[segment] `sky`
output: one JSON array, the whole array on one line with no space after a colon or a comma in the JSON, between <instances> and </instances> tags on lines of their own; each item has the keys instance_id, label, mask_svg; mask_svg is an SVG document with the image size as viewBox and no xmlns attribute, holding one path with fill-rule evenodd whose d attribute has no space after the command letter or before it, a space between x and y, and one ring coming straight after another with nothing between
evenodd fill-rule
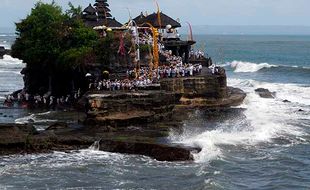
<instances>
[{"instance_id":1,"label":"sky","mask_svg":"<svg viewBox=\"0 0 310 190\"><path fill-rule=\"evenodd\" d=\"M193 25L225 25L234 26L255 25L264 26L268 25L285 26L306 26L310 27L310 13L309 9L310 5L310 0L157 0L162 11L173 18L179 18L184 26L186 22L190 22ZM37 0L0 0L0 27L14 27L14 22L19 22L19 20L26 17L26 15L30 13L32 7ZM133 17L137 16L142 11L146 11L149 13L156 11L154 0L108 0L113 16L122 23L128 21L129 16L128 9ZM84 8L90 3L94 3L95 0L71 0L74 5L80 5ZM69 0L56 0L54 1L66 10ZM53 0L41 0L44 2L50 2Z\"/></svg>"}]
</instances>

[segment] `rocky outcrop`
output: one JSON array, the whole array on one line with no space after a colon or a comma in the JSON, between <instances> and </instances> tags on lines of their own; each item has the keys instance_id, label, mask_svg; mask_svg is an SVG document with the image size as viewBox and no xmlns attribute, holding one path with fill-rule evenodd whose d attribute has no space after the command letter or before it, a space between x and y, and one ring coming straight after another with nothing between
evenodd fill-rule
<instances>
[{"instance_id":1,"label":"rocky outcrop","mask_svg":"<svg viewBox=\"0 0 310 190\"><path fill-rule=\"evenodd\" d=\"M3 57L6 53L8 55L12 52L10 50L6 49L2 46L0 46L0 59L3 59Z\"/></svg>"},{"instance_id":2,"label":"rocky outcrop","mask_svg":"<svg viewBox=\"0 0 310 190\"><path fill-rule=\"evenodd\" d=\"M197 97L193 98L182 97L180 100L180 105L178 106L187 107L206 108L227 108L233 106L237 106L241 104L245 98L246 97L246 93L245 93L241 90L237 88L228 87L227 90L228 94L226 97L222 98Z\"/></svg>"},{"instance_id":3,"label":"rocky outcrop","mask_svg":"<svg viewBox=\"0 0 310 190\"><path fill-rule=\"evenodd\" d=\"M162 131L168 131L168 128L160 129L153 127L147 129L136 127L117 129L108 132L99 127L84 127L77 129L73 129L65 123L57 123L50 126L47 130L40 132L36 131L34 127L30 125L18 125L12 124L4 125L0 125L0 155L23 153L44 153L54 151L65 151L85 149L91 146L94 142L99 141L99 150L120 153L143 155L153 158L160 161L189 161L193 159L191 151L201 151L196 148L178 146L164 143L159 143L159 138L168 135Z\"/></svg>"},{"instance_id":4,"label":"rocky outcrop","mask_svg":"<svg viewBox=\"0 0 310 190\"><path fill-rule=\"evenodd\" d=\"M5 48L1 46L0 47L0 59L2 59L5 54Z\"/></svg>"},{"instance_id":5,"label":"rocky outcrop","mask_svg":"<svg viewBox=\"0 0 310 190\"><path fill-rule=\"evenodd\" d=\"M161 80L160 85L161 83L161 89L169 92L173 92L177 93L182 94L182 97L190 98L201 97L206 97L218 99L227 97L228 93L227 88L227 82L226 76L225 74L221 75L216 75L206 74L208 75L191 77L181 78L169 78Z\"/></svg>"},{"instance_id":6,"label":"rocky outcrop","mask_svg":"<svg viewBox=\"0 0 310 190\"><path fill-rule=\"evenodd\" d=\"M274 98L276 94L275 92L271 92L267 89L261 88L256 89L255 91L260 97L265 98Z\"/></svg>"},{"instance_id":7,"label":"rocky outcrop","mask_svg":"<svg viewBox=\"0 0 310 190\"><path fill-rule=\"evenodd\" d=\"M144 124L152 122L159 121L169 118L175 105L179 102L179 96L172 92L156 91L123 92L119 91L117 92L104 92L87 95L87 99L90 109L88 112L88 116L85 122L86 124L93 125L99 124L102 125L118 127L133 125L138 124Z\"/></svg>"},{"instance_id":8,"label":"rocky outcrop","mask_svg":"<svg viewBox=\"0 0 310 190\"><path fill-rule=\"evenodd\" d=\"M242 90L235 88L227 87L227 81L225 71L220 74L213 75L211 74L206 74L199 76L184 78L172 78L165 79L161 81L161 88L167 91L179 93L181 97L179 106L190 107L211 108L236 106L241 104L246 96L246 95Z\"/></svg>"}]
</instances>

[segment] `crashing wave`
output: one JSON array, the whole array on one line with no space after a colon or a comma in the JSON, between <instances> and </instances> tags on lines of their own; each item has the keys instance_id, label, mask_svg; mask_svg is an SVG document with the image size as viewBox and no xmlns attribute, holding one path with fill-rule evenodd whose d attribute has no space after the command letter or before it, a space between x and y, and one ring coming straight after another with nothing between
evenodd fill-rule
<instances>
[{"instance_id":1,"label":"crashing wave","mask_svg":"<svg viewBox=\"0 0 310 190\"><path fill-rule=\"evenodd\" d=\"M19 59L11 57L10 55L4 55L2 60L1 61L0 65L1 64L8 64L6 65L13 64L23 64L23 61Z\"/></svg>"},{"instance_id":2,"label":"crashing wave","mask_svg":"<svg viewBox=\"0 0 310 190\"><path fill-rule=\"evenodd\" d=\"M264 68L278 67L279 66L269 64L267 63L258 63L260 64L249 62L238 61L234 61L229 63L229 64L233 69L234 67L234 72L240 73L243 72L256 72Z\"/></svg>"},{"instance_id":3,"label":"crashing wave","mask_svg":"<svg viewBox=\"0 0 310 190\"><path fill-rule=\"evenodd\" d=\"M217 122L216 127L208 127L209 124L203 121L196 123L190 123L184 126L182 134L170 133L170 140L173 142L182 143L191 146L203 148L201 152L193 155L196 162L208 162L217 159L224 159L229 153L228 146L230 150L236 147L242 147L246 148L253 147L261 143L268 143L272 142L276 139L283 139L290 144L302 143L300 141L305 134L305 131L302 126L304 125L309 126L306 122L310 119L310 116L306 113L310 113L309 104L310 106L310 87L302 85L294 84L268 83L253 80L231 79L227 82L232 86L241 88L248 94L242 106L245 110L240 116ZM254 90L259 87L268 89L273 92L276 92L277 96L275 99L267 99L261 98L256 94ZM297 112L301 107L305 112ZM282 102L289 99L290 103ZM198 115L197 118L204 117ZM203 130L196 130L198 128Z\"/></svg>"},{"instance_id":4,"label":"crashing wave","mask_svg":"<svg viewBox=\"0 0 310 190\"><path fill-rule=\"evenodd\" d=\"M220 66L225 67L229 67L233 68L235 73L250 73L257 72L264 69L276 69L293 71L298 72L308 72L310 69L310 67L293 65L294 66L288 65L274 65L267 63L257 63L242 61L235 61L237 60L234 61L219 65Z\"/></svg>"}]
</instances>

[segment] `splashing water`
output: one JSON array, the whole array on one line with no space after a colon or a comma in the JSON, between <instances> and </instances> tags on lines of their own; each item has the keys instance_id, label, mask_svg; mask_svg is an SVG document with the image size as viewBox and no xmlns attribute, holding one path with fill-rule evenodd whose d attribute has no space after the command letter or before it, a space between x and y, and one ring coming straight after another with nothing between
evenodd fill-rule
<instances>
[{"instance_id":1,"label":"splashing water","mask_svg":"<svg viewBox=\"0 0 310 190\"><path fill-rule=\"evenodd\" d=\"M216 159L224 159L228 150L222 146L240 146L244 147L248 146L253 147L261 143L269 143L278 138L282 138L286 139L292 143L296 143L305 134L303 128L299 127L300 121L310 119L309 115L310 111L309 106L309 98L310 87L290 84L290 85L285 84L286 87L283 91L284 84L261 83L256 81L250 80L247 81L234 79L229 81L230 85L240 87L248 93L244 103L241 107L246 108L243 113L244 117L237 117L218 121L215 128L211 129L205 122L201 122L199 126L188 124L184 125L183 134L175 134L173 131L170 136L170 141L181 143L192 146L201 147L203 151L193 156L197 162L207 162ZM255 94L254 90L260 87L264 87L276 92L278 96L274 99L264 99ZM306 113L300 113L296 110L302 106ZM285 99L291 101L289 104L282 101ZM196 126L204 130L195 130ZM305 123L303 124L310 126L310 124ZM197 114L197 118L202 117Z\"/></svg>"},{"instance_id":2,"label":"splashing water","mask_svg":"<svg viewBox=\"0 0 310 190\"><path fill-rule=\"evenodd\" d=\"M97 141L96 141L87 149L90 150L95 151L99 151L100 149L100 142L101 140Z\"/></svg>"}]
</instances>

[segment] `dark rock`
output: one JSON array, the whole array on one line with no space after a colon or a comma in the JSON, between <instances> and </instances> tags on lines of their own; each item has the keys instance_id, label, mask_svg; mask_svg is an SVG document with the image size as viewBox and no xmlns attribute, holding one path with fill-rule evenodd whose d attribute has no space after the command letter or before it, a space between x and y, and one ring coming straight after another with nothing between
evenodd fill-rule
<instances>
[{"instance_id":1,"label":"dark rock","mask_svg":"<svg viewBox=\"0 0 310 190\"><path fill-rule=\"evenodd\" d=\"M275 92L271 92L267 89L261 88L256 89L255 91L260 97L265 98L274 98L275 96Z\"/></svg>"},{"instance_id":2,"label":"dark rock","mask_svg":"<svg viewBox=\"0 0 310 190\"><path fill-rule=\"evenodd\" d=\"M304 110L303 109L299 109L298 112L303 112Z\"/></svg>"},{"instance_id":3,"label":"dark rock","mask_svg":"<svg viewBox=\"0 0 310 190\"><path fill-rule=\"evenodd\" d=\"M11 50L6 49L2 46L0 46L0 59L3 59L3 57L5 54L10 55L11 51Z\"/></svg>"},{"instance_id":4,"label":"dark rock","mask_svg":"<svg viewBox=\"0 0 310 190\"><path fill-rule=\"evenodd\" d=\"M288 100L284 100L281 102L286 103L290 103L292 102Z\"/></svg>"},{"instance_id":5,"label":"dark rock","mask_svg":"<svg viewBox=\"0 0 310 190\"><path fill-rule=\"evenodd\" d=\"M135 142L131 142L111 141L100 141L100 150L112 152L124 153L129 154L136 154L148 156L153 158L159 161L188 161L193 160L193 157L190 150L185 148L177 147L173 147L165 145L147 143Z\"/></svg>"},{"instance_id":6,"label":"dark rock","mask_svg":"<svg viewBox=\"0 0 310 190\"><path fill-rule=\"evenodd\" d=\"M99 149L105 151L130 154L145 155L160 161L189 161L193 160L191 153L191 151L199 151L199 149L184 147L177 147L176 145L162 144L158 144L158 138L165 136L164 133L160 133L161 129L156 128L138 131L132 131L128 128L106 132L99 127L95 127L95 126L76 129L71 129L66 123L55 123L46 130L38 133L32 125L16 125L14 124L0 125L0 155L22 153L45 153L53 151L61 151L70 153L70 150L75 150L88 148L96 141L100 140Z\"/></svg>"},{"instance_id":7,"label":"dark rock","mask_svg":"<svg viewBox=\"0 0 310 190\"><path fill-rule=\"evenodd\" d=\"M68 129L69 128L68 124L63 122L57 122L59 123L55 123L50 126L45 130L47 131L51 130L55 130Z\"/></svg>"},{"instance_id":8,"label":"dark rock","mask_svg":"<svg viewBox=\"0 0 310 190\"><path fill-rule=\"evenodd\" d=\"M2 59L4 54L6 53L5 48L2 46L0 46L0 59Z\"/></svg>"}]
</instances>

